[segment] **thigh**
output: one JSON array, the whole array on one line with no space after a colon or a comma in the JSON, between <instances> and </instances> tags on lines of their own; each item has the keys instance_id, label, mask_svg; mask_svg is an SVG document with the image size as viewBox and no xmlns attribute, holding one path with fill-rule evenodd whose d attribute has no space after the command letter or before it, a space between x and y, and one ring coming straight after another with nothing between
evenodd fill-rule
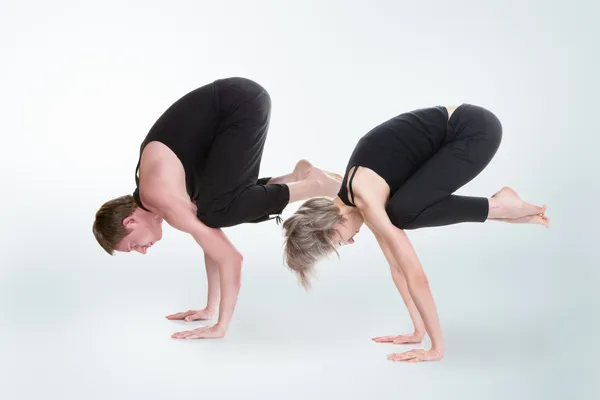
<instances>
[{"instance_id":1,"label":"thigh","mask_svg":"<svg viewBox=\"0 0 600 400\"><path fill-rule=\"evenodd\" d=\"M265 92L243 102L233 105L221 122L218 129L205 162L201 180L205 189L212 192L213 197L233 191L240 185L246 182L257 183L261 161L270 121L270 100L269 95Z\"/></svg>"},{"instance_id":2,"label":"thigh","mask_svg":"<svg viewBox=\"0 0 600 400\"><path fill-rule=\"evenodd\" d=\"M403 217L413 218L426 208L450 195L480 174L490 162L496 153L501 140L501 128L495 124L482 123L480 127L475 129L465 129L460 136L447 143L411 176L390 199L387 209L391 219Z\"/></svg>"}]
</instances>

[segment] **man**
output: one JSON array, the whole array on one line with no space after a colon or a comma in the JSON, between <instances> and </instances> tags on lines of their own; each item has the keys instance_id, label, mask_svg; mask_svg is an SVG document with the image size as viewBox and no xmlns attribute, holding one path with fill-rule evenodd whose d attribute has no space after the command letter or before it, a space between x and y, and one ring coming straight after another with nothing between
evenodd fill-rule
<instances>
[{"instance_id":1,"label":"man","mask_svg":"<svg viewBox=\"0 0 600 400\"><path fill-rule=\"evenodd\" d=\"M145 254L162 236L161 223L165 221L174 228L190 234L203 249L208 282L207 308L170 315L167 319L202 320L210 319L219 307L218 322L211 326L173 334L173 338L222 338L226 333L237 301L241 278L242 256L219 228L265 221L280 213L289 203L323 195L333 196L339 189L341 178L336 179L304 160L299 161L291 174L273 178L259 178L259 169L270 120L271 100L267 91L257 83L245 78L228 78L217 80L194 90L176 101L155 123L142 143L136 173L136 188L132 195L127 195L108 201L97 211L92 230L96 239L107 253L136 251Z\"/></svg>"}]
</instances>

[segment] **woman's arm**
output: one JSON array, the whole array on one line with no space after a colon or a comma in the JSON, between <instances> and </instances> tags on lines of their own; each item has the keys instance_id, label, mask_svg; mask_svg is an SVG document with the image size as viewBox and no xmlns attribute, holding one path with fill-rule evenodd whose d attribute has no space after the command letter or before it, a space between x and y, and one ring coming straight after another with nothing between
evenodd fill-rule
<instances>
[{"instance_id":1,"label":"woman's arm","mask_svg":"<svg viewBox=\"0 0 600 400\"><path fill-rule=\"evenodd\" d=\"M396 287L400 294L407 308L414 326L414 331L412 335L386 336L373 339L377 342L393 342L397 344L406 343L420 343L425 335L425 328L424 323L414 302L410 294L406 279L399 264L395 260L390 248L383 238L375 231L371 229L390 267L392 278Z\"/></svg>"},{"instance_id":2,"label":"woman's arm","mask_svg":"<svg viewBox=\"0 0 600 400\"><path fill-rule=\"evenodd\" d=\"M388 216L383 205L375 201L367 201L362 195L357 203L367 225L389 245L390 252L406 278L409 293L414 302L419 313L423 319L426 330L432 342L432 349L420 359L441 359L444 352L444 346L439 319L434 300L429 287L429 283L416 253L404 231L394 226ZM409 351L404 358L418 357Z\"/></svg>"}]
</instances>

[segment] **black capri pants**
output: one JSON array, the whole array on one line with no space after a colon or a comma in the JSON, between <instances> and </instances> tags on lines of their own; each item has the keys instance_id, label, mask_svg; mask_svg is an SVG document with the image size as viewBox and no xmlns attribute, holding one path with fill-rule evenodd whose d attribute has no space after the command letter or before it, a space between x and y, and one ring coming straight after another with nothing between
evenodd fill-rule
<instances>
[{"instance_id":1,"label":"black capri pants","mask_svg":"<svg viewBox=\"0 0 600 400\"><path fill-rule=\"evenodd\" d=\"M474 197L455 195L454 192L480 174L490 162L496 153L501 143L503 131L501 123L497 117L487 109L469 104L462 104L452 114L449 120L447 136L442 146L433 156L417 169L393 195L386 207L387 214L394 225L401 229L414 229L441 226L467 222L483 222L488 218L489 204L487 197Z\"/></svg>"}]
</instances>

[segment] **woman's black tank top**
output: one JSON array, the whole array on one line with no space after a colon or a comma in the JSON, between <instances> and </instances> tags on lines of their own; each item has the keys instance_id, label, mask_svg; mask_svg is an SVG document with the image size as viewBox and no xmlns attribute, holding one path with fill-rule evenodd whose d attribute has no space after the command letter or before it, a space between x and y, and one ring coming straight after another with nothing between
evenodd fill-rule
<instances>
[{"instance_id":1,"label":"woman's black tank top","mask_svg":"<svg viewBox=\"0 0 600 400\"><path fill-rule=\"evenodd\" d=\"M352 181L358 168L362 166L372 170L384 179L390 188L390 198L400 187L416 170L421 165L436 153L443 144L447 136L448 110L442 106L434 106L403 113L380 124L363 136L358 142L348 162L341 187L338 196L347 206L355 206L352 188ZM358 167L353 169L349 177L349 172L354 167Z\"/></svg>"}]
</instances>

